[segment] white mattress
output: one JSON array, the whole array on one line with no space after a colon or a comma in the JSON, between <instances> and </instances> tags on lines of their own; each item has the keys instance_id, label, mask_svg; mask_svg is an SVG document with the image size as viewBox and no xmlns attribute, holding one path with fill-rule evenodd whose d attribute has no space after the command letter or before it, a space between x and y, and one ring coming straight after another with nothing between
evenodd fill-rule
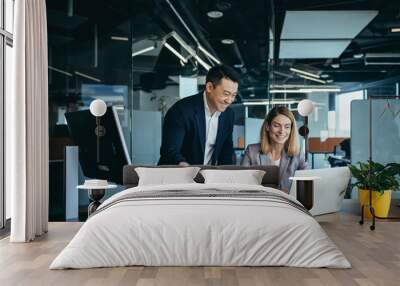
<instances>
[{"instance_id":1,"label":"white mattress","mask_svg":"<svg viewBox=\"0 0 400 286\"><path fill-rule=\"evenodd\" d=\"M106 267L136 265L157 266L278 266L351 268L350 264L313 217L291 204L299 202L280 191L260 186L224 184L182 184L162 186L138 187L128 189L111 197L101 205L98 212L89 218L72 240L50 265L50 269ZM274 197L270 199L228 196L224 197L193 197L187 196L167 198L144 198L128 200L119 200L137 192L179 190L197 192L206 192L210 189L221 191L258 190L264 191ZM289 199L292 203L281 203Z\"/></svg>"}]
</instances>

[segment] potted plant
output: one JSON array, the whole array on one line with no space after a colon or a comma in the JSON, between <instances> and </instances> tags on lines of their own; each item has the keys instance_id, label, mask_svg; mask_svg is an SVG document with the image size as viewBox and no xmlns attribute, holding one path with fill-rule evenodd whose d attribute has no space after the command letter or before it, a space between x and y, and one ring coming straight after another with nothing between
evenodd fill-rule
<instances>
[{"instance_id":1,"label":"potted plant","mask_svg":"<svg viewBox=\"0 0 400 286\"><path fill-rule=\"evenodd\" d=\"M385 165L375 162L369 160L368 163L358 162L358 165L349 165L350 170L356 181L351 185L358 188L359 192L359 199L360 205L369 205L369 190L372 190L372 204L376 216L381 217L387 217L389 212L391 200L391 192L399 189L400 164L396 163L389 163ZM366 217L372 217L369 208L364 208L364 213Z\"/></svg>"}]
</instances>

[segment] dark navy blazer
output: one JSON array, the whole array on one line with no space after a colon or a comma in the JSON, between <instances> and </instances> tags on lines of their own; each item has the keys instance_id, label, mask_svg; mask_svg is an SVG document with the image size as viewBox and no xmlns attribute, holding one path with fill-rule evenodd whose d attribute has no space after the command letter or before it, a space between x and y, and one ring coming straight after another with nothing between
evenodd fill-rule
<instances>
[{"instance_id":1,"label":"dark navy blazer","mask_svg":"<svg viewBox=\"0 0 400 286\"><path fill-rule=\"evenodd\" d=\"M203 91L201 93L182 99L175 103L168 111L165 117L163 125L162 143L160 151L160 159L158 165L177 164L182 161L186 161L190 164L203 165L206 139L205 120L205 113L203 95ZM214 152L212 158L212 165L228 165L233 164L233 149L232 134L234 122L234 111L228 107L225 111L220 114L218 121L218 128Z\"/></svg>"}]
</instances>

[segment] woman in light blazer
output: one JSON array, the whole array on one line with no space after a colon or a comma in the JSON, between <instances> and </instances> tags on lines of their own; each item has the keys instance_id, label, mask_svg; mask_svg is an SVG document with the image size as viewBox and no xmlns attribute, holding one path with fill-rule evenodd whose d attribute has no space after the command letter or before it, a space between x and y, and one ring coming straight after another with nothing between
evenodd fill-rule
<instances>
[{"instance_id":1,"label":"woman in light blazer","mask_svg":"<svg viewBox=\"0 0 400 286\"><path fill-rule=\"evenodd\" d=\"M300 154L299 147L297 129L295 119L293 113L287 107L281 106L273 108L268 114L263 123L260 133L260 143L256 144L249 144L241 161L241 166L264 165L275 165L279 167L280 183L278 188L288 194L291 184L289 177L293 176L296 170L307 169L307 164L304 159L304 156Z\"/></svg>"}]
</instances>

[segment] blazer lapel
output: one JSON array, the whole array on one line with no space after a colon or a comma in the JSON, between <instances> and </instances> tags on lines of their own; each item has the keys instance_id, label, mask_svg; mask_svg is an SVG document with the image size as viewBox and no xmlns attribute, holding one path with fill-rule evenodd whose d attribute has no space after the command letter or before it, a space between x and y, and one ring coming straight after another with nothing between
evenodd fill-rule
<instances>
[{"instance_id":1,"label":"blazer lapel","mask_svg":"<svg viewBox=\"0 0 400 286\"><path fill-rule=\"evenodd\" d=\"M287 168L289 162L289 158L286 152L285 151L282 153L279 169L279 177L282 178L284 174L284 173Z\"/></svg>"},{"instance_id":2,"label":"blazer lapel","mask_svg":"<svg viewBox=\"0 0 400 286\"><path fill-rule=\"evenodd\" d=\"M215 164L221 149L224 138L223 138L225 133L226 135L225 129L224 131L225 125L224 115L225 114L221 113L218 119L218 126L216 140L214 152L213 157L213 162L211 163Z\"/></svg>"},{"instance_id":3,"label":"blazer lapel","mask_svg":"<svg viewBox=\"0 0 400 286\"><path fill-rule=\"evenodd\" d=\"M199 94L200 99L197 105L196 110L195 116L197 125L198 134L200 142L202 153L202 157L204 157L205 147L205 139L206 135L205 124L205 117L204 104L203 100L202 93Z\"/></svg>"}]
</instances>

